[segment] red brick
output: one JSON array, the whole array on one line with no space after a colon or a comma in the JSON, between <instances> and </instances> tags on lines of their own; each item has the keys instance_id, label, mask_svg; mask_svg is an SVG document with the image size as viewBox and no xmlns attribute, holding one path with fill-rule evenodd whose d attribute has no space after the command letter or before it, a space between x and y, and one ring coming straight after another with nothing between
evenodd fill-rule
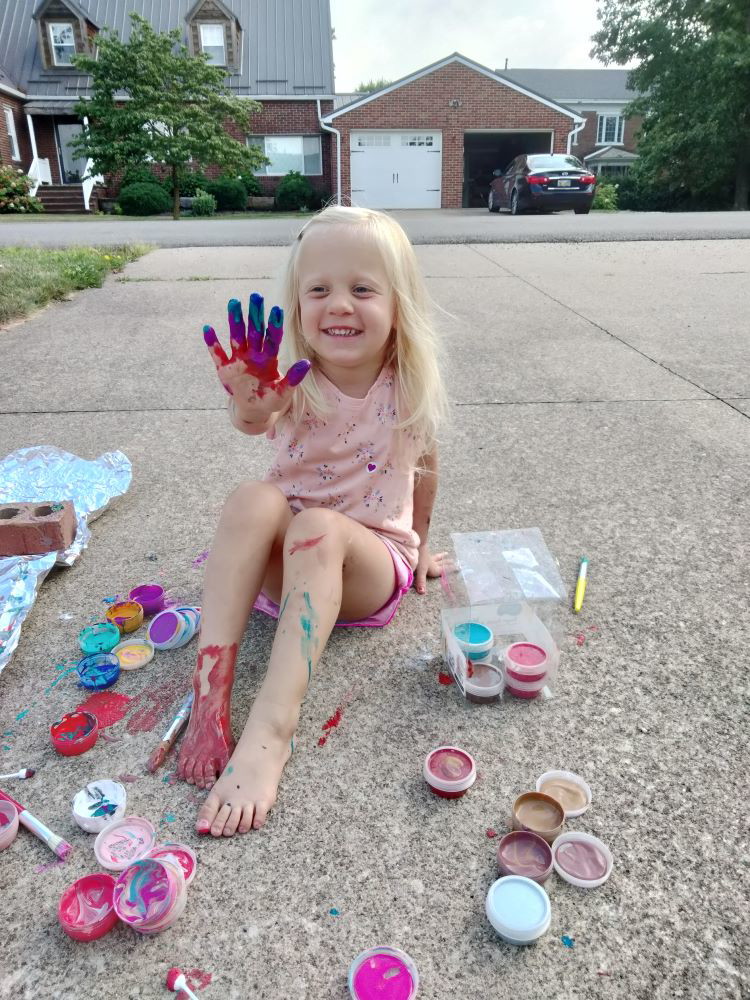
<instances>
[{"instance_id":1,"label":"red brick","mask_svg":"<svg viewBox=\"0 0 750 1000\"><path fill-rule=\"evenodd\" d=\"M76 518L73 504L69 501L57 503L12 503L0 505L0 556L32 555L63 550L67 549L74 539L76 531Z\"/></svg>"}]
</instances>

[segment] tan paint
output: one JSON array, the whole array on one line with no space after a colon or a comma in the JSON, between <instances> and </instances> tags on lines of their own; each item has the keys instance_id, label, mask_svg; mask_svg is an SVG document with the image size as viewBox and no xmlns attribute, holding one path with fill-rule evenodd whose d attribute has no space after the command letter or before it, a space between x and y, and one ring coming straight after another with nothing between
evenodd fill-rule
<instances>
[{"instance_id":1,"label":"tan paint","mask_svg":"<svg viewBox=\"0 0 750 1000\"><path fill-rule=\"evenodd\" d=\"M584 789L579 785L565 778L558 777L549 779L541 786L540 791L560 802L566 813L586 807L588 800Z\"/></svg>"},{"instance_id":2,"label":"tan paint","mask_svg":"<svg viewBox=\"0 0 750 1000\"><path fill-rule=\"evenodd\" d=\"M564 810L559 802L547 795L540 792L528 792L521 795L514 804L513 811L512 824L514 829L525 829L537 833L550 843L562 830L564 819Z\"/></svg>"}]
</instances>

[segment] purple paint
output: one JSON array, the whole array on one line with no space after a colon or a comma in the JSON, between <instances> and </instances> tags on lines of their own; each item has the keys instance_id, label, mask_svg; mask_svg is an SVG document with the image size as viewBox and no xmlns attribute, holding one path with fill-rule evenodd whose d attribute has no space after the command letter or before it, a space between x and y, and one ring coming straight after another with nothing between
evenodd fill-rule
<instances>
[{"instance_id":1,"label":"purple paint","mask_svg":"<svg viewBox=\"0 0 750 1000\"><path fill-rule=\"evenodd\" d=\"M192 561L192 568L195 569L199 568L208 558L211 550L205 549Z\"/></svg>"},{"instance_id":2,"label":"purple paint","mask_svg":"<svg viewBox=\"0 0 750 1000\"><path fill-rule=\"evenodd\" d=\"M354 1000L411 1000L416 994L418 979L415 966L406 954L395 949L384 948L371 950L355 959L355 966L350 973L350 991Z\"/></svg>"},{"instance_id":3,"label":"purple paint","mask_svg":"<svg viewBox=\"0 0 750 1000\"><path fill-rule=\"evenodd\" d=\"M177 613L173 612L164 612L152 621L149 631L149 637L152 642L163 643L169 642L182 627L180 619Z\"/></svg>"}]
</instances>

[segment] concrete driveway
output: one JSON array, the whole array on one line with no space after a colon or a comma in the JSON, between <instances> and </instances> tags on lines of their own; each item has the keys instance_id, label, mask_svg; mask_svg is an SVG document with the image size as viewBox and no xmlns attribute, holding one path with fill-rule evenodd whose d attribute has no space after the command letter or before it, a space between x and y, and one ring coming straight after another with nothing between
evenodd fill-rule
<instances>
[{"instance_id":1,"label":"concrete driveway","mask_svg":"<svg viewBox=\"0 0 750 1000\"><path fill-rule=\"evenodd\" d=\"M168 653L119 681L117 689L146 707L151 727L125 719L82 758L58 758L48 743L48 724L83 699L69 677L49 688L63 663L75 662L79 627L102 616L104 599L154 577L184 602L200 602L202 572L198 555L209 546L222 502L236 482L263 474L268 446L234 432L198 330L208 320L222 330L227 298L256 289L272 298L281 248L215 248L158 251L129 266L125 274L2 332L1 450L48 442L90 458L119 447L133 461L133 486L120 503L93 525L93 539L78 563L46 580L10 666L0 675L2 772L35 765L36 778L6 788L77 848L63 866L25 830L0 858L3 929L0 996L96 1000L101 997L160 998L169 966L189 968L204 1000L345 1000L347 965L362 948L387 943L407 950L419 965L422 1000L737 999L748 995L747 694L750 431L749 240L592 245L424 246L417 250L440 312L453 414L444 436L440 494L433 522L433 545L446 548L452 531L539 526L571 589L581 554L592 561L583 613L566 615L558 696L550 702L472 706L438 681L440 586L421 599L412 592L389 629L334 636L313 682L277 808L263 832L211 843L192 833L199 795L170 777L174 764L149 777L143 765L189 681L197 645ZM198 874L179 924L151 939L119 926L102 942L75 944L57 927L56 906L64 887L97 867L90 838L71 823L70 800L87 780L128 774L129 812L152 819L161 838L184 841L199 853ZM552 928L533 948L514 948L498 940L484 916L484 898L496 873L495 850L515 797L551 768L573 769L592 785L593 807L568 827L593 832L611 846L616 868L605 886L587 893L551 877ZM451 741L474 754L482 776L467 796L454 803L432 797L420 775L426 751ZM235 727L243 724L273 638L269 622L253 619L248 627L234 702ZM324 729L339 708L340 725ZM493 228L518 221L490 218Z\"/></svg>"},{"instance_id":2,"label":"concrete driveway","mask_svg":"<svg viewBox=\"0 0 750 1000\"><path fill-rule=\"evenodd\" d=\"M396 211L392 213L402 224L415 244L518 243L702 240L727 239L750 239L750 212L667 213L593 213L587 216L575 216L571 211L554 215L511 217L506 211L495 216L483 208L433 211ZM0 245L32 245L58 247L76 244L104 246L143 241L162 247L219 246L284 246L294 239L304 220L304 216L276 218L197 220L186 217L178 221L161 217L147 220L132 220L98 216L86 221L67 221L61 216L52 221L37 217L19 222L0 221Z\"/></svg>"}]
</instances>

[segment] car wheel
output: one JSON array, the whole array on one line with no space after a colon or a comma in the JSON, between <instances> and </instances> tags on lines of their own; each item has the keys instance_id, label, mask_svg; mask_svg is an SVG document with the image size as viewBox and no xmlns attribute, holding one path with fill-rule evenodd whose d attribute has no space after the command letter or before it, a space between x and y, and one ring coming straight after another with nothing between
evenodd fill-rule
<instances>
[{"instance_id":1,"label":"car wheel","mask_svg":"<svg viewBox=\"0 0 750 1000\"><path fill-rule=\"evenodd\" d=\"M582 214L589 214L590 210L590 207L587 207L583 208L575 208L573 212L577 215Z\"/></svg>"},{"instance_id":2,"label":"car wheel","mask_svg":"<svg viewBox=\"0 0 750 1000\"><path fill-rule=\"evenodd\" d=\"M511 214L515 216L521 214L521 211L519 206L518 193L514 189L511 195L510 208Z\"/></svg>"},{"instance_id":3,"label":"car wheel","mask_svg":"<svg viewBox=\"0 0 750 1000\"><path fill-rule=\"evenodd\" d=\"M499 205L496 205L494 199L494 192L490 191L488 199L488 208L491 213L499 213Z\"/></svg>"}]
</instances>

